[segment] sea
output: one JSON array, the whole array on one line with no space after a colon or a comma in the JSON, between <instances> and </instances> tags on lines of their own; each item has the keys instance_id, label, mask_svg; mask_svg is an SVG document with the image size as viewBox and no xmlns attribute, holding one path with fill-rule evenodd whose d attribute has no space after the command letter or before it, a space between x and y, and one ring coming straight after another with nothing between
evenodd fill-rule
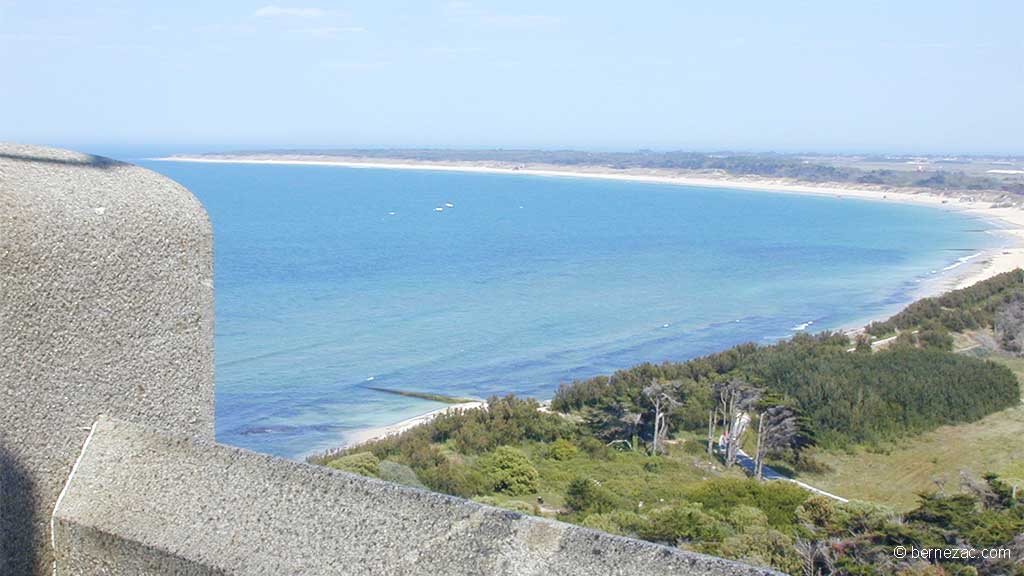
<instances>
[{"instance_id":1,"label":"sea","mask_svg":"<svg viewBox=\"0 0 1024 576\"><path fill-rule=\"evenodd\" d=\"M559 385L647 362L681 361L746 342L766 344L800 333L843 328L888 315L913 299L925 283L1002 242L990 223L950 209L841 198L568 177L299 165L230 164L138 161L188 187L206 207L214 228L215 258L216 434L221 443L295 459L345 444L354 431L390 424L442 407L441 403L379 392L380 388L478 398L508 394L550 399Z\"/></svg>"}]
</instances>

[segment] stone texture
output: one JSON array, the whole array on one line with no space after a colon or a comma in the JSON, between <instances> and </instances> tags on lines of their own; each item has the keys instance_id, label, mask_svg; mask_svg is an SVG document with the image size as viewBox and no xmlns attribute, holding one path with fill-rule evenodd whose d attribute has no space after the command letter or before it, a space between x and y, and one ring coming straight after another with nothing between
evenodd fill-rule
<instances>
[{"instance_id":1,"label":"stone texture","mask_svg":"<svg viewBox=\"0 0 1024 576\"><path fill-rule=\"evenodd\" d=\"M49 517L59 492L93 422L99 413L213 439L213 356L212 235L206 212L185 188L151 171L97 157L47 148L0 144L0 487L0 575L50 574Z\"/></svg>"},{"instance_id":2,"label":"stone texture","mask_svg":"<svg viewBox=\"0 0 1024 576\"><path fill-rule=\"evenodd\" d=\"M152 431L142 426L104 418L98 421L53 517L58 576L163 574L304 575L587 575L758 575L775 573L722 559L700 555L511 512L455 498L209 443Z\"/></svg>"}]
</instances>

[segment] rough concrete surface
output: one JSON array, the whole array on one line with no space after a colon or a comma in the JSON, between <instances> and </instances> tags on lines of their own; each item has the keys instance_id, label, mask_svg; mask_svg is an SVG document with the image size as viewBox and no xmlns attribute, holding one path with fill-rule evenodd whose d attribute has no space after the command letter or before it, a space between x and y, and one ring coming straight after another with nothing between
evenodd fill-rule
<instances>
[{"instance_id":1,"label":"rough concrete surface","mask_svg":"<svg viewBox=\"0 0 1024 576\"><path fill-rule=\"evenodd\" d=\"M213 436L213 353L212 234L206 212L185 188L150 171L98 157L47 148L0 144L0 487L0 575L15 576L50 573L48 521L55 502L92 423L100 413L209 439Z\"/></svg>"},{"instance_id":2,"label":"rough concrete surface","mask_svg":"<svg viewBox=\"0 0 1024 576\"><path fill-rule=\"evenodd\" d=\"M53 518L58 576L163 574L304 575L608 575L760 575L774 572L477 504L473 502L179 436L155 432L139 425L104 418L98 421Z\"/></svg>"}]
</instances>

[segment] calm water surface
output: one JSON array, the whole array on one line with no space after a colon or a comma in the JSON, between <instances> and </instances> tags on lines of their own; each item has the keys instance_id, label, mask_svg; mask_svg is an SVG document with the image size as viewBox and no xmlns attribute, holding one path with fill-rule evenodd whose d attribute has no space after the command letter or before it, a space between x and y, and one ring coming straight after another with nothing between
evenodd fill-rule
<instances>
[{"instance_id":1,"label":"calm water surface","mask_svg":"<svg viewBox=\"0 0 1024 576\"><path fill-rule=\"evenodd\" d=\"M351 430L394 422L433 409L440 404L373 392L367 385L479 397L508 392L548 398L559 384L647 361L681 360L747 341L767 342L805 330L836 328L888 312L908 300L921 281L961 258L1000 242L981 221L938 209L829 198L585 179L307 166L140 162L188 186L206 206L215 230L217 437L223 443L294 458L343 443Z\"/></svg>"}]
</instances>

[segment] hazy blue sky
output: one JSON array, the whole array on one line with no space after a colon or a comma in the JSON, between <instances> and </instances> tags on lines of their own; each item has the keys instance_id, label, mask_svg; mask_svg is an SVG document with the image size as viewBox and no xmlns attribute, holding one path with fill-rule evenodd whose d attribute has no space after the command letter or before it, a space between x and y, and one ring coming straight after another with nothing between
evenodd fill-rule
<instances>
[{"instance_id":1,"label":"hazy blue sky","mask_svg":"<svg viewBox=\"0 0 1024 576\"><path fill-rule=\"evenodd\" d=\"M173 150L314 146L395 146L637 148L979 152L1024 152L1024 1L727 1L545 2L423 1L393 2L237 1L96 1L0 0L0 139L108 150L145 146Z\"/></svg>"}]
</instances>

